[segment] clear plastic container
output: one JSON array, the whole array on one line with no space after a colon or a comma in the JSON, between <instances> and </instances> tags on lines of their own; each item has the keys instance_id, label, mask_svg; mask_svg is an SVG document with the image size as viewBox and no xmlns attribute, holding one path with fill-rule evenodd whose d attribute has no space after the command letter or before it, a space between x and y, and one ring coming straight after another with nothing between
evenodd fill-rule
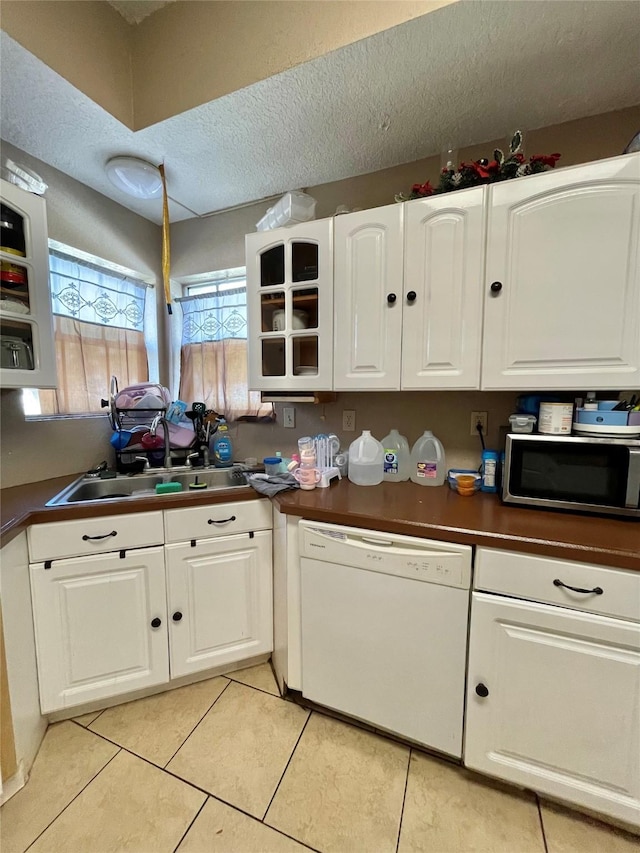
<instances>
[{"instance_id":1,"label":"clear plastic container","mask_svg":"<svg viewBox=\"0 0 640 853\"><path fill-rule=\"evenodd\" d=\"M301 222L309 221L315 219L316 199L303 192L296 191L286 193L273 207L269 208L265 214L256 225L257 231L263 231Z\"/></svg>"},{"instance_id":2,"label":"clear plastic container","mask_svg":"<svg viewBox=\"0 0 640 853\"><path fill-rule=\"evenodd\" d=\"M351 443L349 448L348 471L348 479L355 484L364 486L377 485L383 481L383 462L384 452L382 444L374 438L369 430L363 430L362 435Z\"/></svg>"},{"instance_id":3,"label":"clear plastic container","mask_svg":"<svg viewBox=\"0 0 640 853\"><path fill-rule=\"evenodd\" d=\"M383 478L385 482L397 482L408 481L410 474L410 452L408 442L405 436L401 435L396 429L392 429L388 435L381 442L384 450L383 467Z\"/></svg>"},{"instance_id":4,"label":"clear plastic container","mask_svg":"<svg viewBox=\"0 0 640 853\"><path fill-rule=\"evenodd\" d=\"M411 472L410 479L419 485L430 486L438 486L444 484L446 476L446 462L443 444L427 429L412 447L410 460Z\"/></svg>"},{"instance_id":5,"label":"clear plastic container","mask_svg":"<svg viewBox=\"0 0 640 853\"><path fill-rule=\"evenodd\" d=\"M265 471L266 476L273 476L277 474L281 473L282 465L282 461L281 457L267 457L263 459Z\"/></svg>"}]
</instances>

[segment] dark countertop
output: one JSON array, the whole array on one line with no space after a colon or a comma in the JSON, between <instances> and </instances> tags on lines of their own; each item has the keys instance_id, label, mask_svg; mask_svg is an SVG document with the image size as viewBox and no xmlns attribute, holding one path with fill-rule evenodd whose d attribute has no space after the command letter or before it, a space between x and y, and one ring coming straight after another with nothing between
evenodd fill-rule
<instances>
[{"instance_id":1,"label":"dark countertop","mask_svg":"<svg viewBox=\"0 0 640 853\"><path fill-rule=\"evenodd\" d=\"M632 519L618 519L504 505L496 494L478 493L471 497L462 497L448 487L426 487L411 483L386 483L373 487L356 486L346 479L325 489L284 492L273 498L281 512L318 521L339 523L384 532L414 535L457 543L505 549L640 571L640 522Z\"/></svg>"},{"instance_id":2,"label":"dark countertop","mask_svg":"<svg viewBox=\"0 0 640 853\"><path fill-rule=\"evenodd\" d=\"M420 486L411 482L396 484L386 483L373 487L361 487L344 480L324 489L290 491L281 493L273 499L281 512L295 516L392 533L419 536L457 543L499 548L640 571L640 525L638 521L505 506L496 495L479 493L471 497L461 497L446 486L433 488ZM4 489L0 492L1 540L4 544L31 524L46 522L256 499L260 497L252 488L181 493L61 507L46 508L44 504L79 475L70 476Z\"/></svg>"},{"instance_id":3,"label":"dark countertop","mask_svg":"<svg viewBox=\"0 0 640 853\"><path fill-rule=\"evenodd\" d=\"M4 545L20 532L32 524L168 509L207 505L236 501L253 500L260 496L251 488L238 488L182 492L159 496L139 497L132 499L101 501L46 508L46 503L82 474L75 474L30 484L2 489L0 493L0 544Z\"/></svg>"}]
</instances>

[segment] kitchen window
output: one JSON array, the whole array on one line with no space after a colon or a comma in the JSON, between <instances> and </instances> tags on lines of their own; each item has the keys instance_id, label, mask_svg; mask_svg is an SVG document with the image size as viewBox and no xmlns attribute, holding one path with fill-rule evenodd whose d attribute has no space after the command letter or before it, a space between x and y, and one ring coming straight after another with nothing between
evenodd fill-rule
<instances>
[{"instance_id":1,"label":"kitchen window","mask_svg":"<svg viewBox=\"0 0 640 853\"><path fill-rule=\"evenodd\" d=\"M131 271L66 247L50 248L49 269L57 368L59 383L55 390L23 390L25 415L46 417L105 413L100 401L108 396L111 376L116 376L120 387L149 380L149 354L157 350L153 299L146 299L149 282Z\"/></svg>"},{"instance_id":2,"label":"kitchen window","mask_svg":"<svg viewBox=\"0 0 640 853\"><path fill-rule=\"evenodd\" d=\"M262 404L260 392L251 392L248 388L246 271L244 266L186 278L181 281L183 296L176 300L182 310L179 398L187 402L201 401L230 421L272 419L274 410L271 404Z\"/></svg>"}]
</instances>

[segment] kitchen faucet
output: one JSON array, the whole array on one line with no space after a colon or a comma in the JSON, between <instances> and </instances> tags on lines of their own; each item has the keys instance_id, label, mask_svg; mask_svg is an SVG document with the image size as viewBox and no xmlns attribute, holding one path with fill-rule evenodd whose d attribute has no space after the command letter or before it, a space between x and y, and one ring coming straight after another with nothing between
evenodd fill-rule
<instances>
[{"instance_id":1,"label":"kitchen faucet","mask_svg":"<svg viewBox=\"0 0 640 853\"><path fill-rule=\"evenodd\" d=\"M165 468L172 468L172 463L170 445L169 425L165 417L161 416L158 421L163 425L164 441L164 459L163 464Z\"/></svg>"}]
</instances>

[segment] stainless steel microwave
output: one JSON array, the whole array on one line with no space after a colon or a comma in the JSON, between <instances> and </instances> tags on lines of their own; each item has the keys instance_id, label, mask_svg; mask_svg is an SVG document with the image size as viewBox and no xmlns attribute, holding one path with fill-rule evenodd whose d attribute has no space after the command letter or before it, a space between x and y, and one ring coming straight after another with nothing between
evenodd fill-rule
<instances>
[{"instance_id":1,"label":"stainless steel microwave","mask_svg":"<svg viewBox=\"0 0 640 853\"><path fill-rule=\"evenodd\" d=\"M519 434L508 434L506 438L505 455L502 483L502 498L505 503L634 517L640 519L640 439Z\"/></svg>"}]
</instances>

